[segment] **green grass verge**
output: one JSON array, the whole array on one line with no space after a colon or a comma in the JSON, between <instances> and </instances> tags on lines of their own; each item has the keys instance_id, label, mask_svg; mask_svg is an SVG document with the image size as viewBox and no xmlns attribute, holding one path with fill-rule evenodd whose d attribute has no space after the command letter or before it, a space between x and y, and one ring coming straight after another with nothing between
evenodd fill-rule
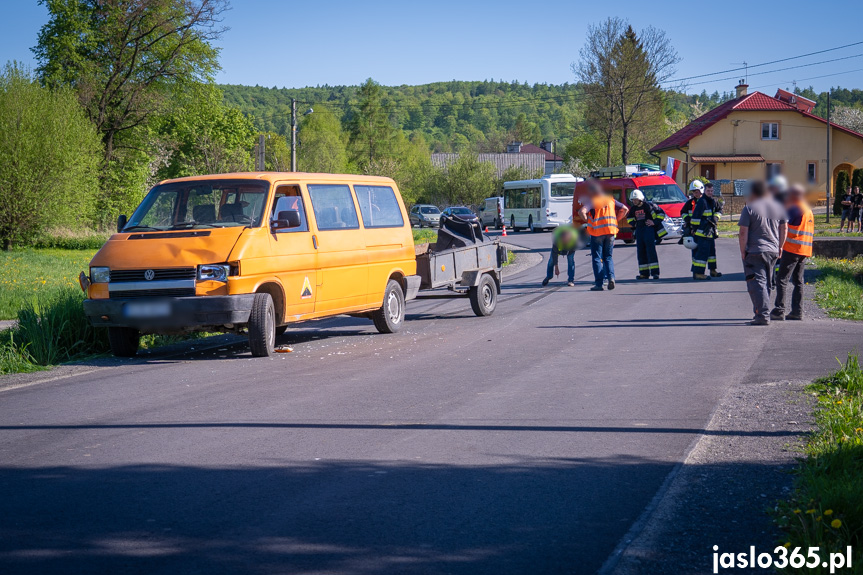
<instances>
[{"instance_id":1,"label":"green grass verge","mask_svg":"<svg viewBox=\"0 0 863 575\"><path fill-rule=\"evenodd\" d=\"M61 249L37 249L27 248L0 252L0 319L16 319L19 311L29 304L34 303L36 297L54 293L67 288L78 288L78 276L81 271L88 271L88 267L96 249L73 250Z\"/></svg>"},{"instance_id":2,"label":"green grass verge","mask_svg":"<svg viewBox=\"0 0 863 575\"><path fill-rule=\"evenodd\" d=\"M805 556L807 547L816 546L820 548L824 559L829 552L844 552L847 546L852 546L853 568L840 571L850 575L863 573L863 443L863 374L857 356L849 354L847 361L832 375L815 381L809 388L816 396L818 403L815 414L815 429L806 446L806 456L798 469L792 498L779 504L777 522L787 536L786 546L790 548L801 547ZM815 575L829 572L820 566L813 569L787 570Z\"/></svg>"},{"instance_id":3,"label":"green grass verge","mask_svg":"<svg viewBox=\"0 0 863 575\"><path fill-rule=\"evenodd\" d=\"M813 264L820 272L815 288L816 292L815 298L818 304L827 312L830 317L855 320L863 320L863 257L858 257L853 260L816 257L811 259Z\"/></svg>"},{"instance_id":4,"label":"green grass verge","mask_svg":"<svg viewBox=\"0 0 863 575\"><path fill-rule=\"evenodd\" d=\"M419 229L412 229L413 238L415 244L430 243L435 242L437 238L437 230L425 228Z\"/></svg>"}]
</instances>

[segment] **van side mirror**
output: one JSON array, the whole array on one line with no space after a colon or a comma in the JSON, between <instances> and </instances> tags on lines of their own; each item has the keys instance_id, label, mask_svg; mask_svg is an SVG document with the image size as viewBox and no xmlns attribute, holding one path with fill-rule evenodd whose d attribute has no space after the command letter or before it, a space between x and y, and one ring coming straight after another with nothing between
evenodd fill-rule
<instances>
[{"instance_id":1,"label":"van side mirror","mask_svg":"<svg viewBox=\"0 0 863 575\"><path fill-rule=\"evenodd\" d=\"M122 232L123 228L126 226L128 219L127 221L127 216L124 214L122 214L118 216L117 227L117 233Z\"/></svg>"},{"instance_id":2,"label":"van side mirror","mask_svg":"<svg viewBox=\"0 0 863 575\"><path fill-rule=\"evenodd\" d=\"M271 228L273 231L287 229L296 228L302 226L299 212L295 210L279 211L276 219L271 221Z\"/></svg>"}]
</instances>

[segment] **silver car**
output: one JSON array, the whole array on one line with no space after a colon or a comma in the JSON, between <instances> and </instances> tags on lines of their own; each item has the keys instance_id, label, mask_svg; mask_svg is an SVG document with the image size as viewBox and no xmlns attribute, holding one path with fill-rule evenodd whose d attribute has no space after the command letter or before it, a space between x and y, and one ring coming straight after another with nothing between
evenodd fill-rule
<instances>
[{"instance_id":1,"label":"silver car","mask_svg":"<svg viewBox=\"0 0 863 575\"><path fill-rule=\"evenodd\" d=\"M441 212L437 206L426 204L417 204L412 207L409 214L409 219L412 226L417 226L421 228L426 227L439 227Z\"/></svg>"}]
</instances>

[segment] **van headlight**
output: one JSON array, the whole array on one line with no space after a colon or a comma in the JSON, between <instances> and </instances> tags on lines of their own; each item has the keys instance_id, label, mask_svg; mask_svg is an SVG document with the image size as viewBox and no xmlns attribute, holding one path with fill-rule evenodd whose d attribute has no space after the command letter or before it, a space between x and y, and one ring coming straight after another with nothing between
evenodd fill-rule
<instances>
[{"instance_id":1,"label":"van headlight","mask_svg":"<svg viewBox=\"0 0 863 575\"><path fill-rule=\"evenodd\" d=\"M91 283L108 283L110 280L110 267L90 267L90 279Z\"/></svg>"},{"instance_id":2,"label":"van headlight","mask_svg":"<svg viewBox=\"0 0 863 575\"><path fill-rule=\"evenodd\" d=\"M230 272L230 267L227 265L223 265L199 265L197 275L199 281L210 281L227 282L227 278Z\"/></svg>"}]
</instances>

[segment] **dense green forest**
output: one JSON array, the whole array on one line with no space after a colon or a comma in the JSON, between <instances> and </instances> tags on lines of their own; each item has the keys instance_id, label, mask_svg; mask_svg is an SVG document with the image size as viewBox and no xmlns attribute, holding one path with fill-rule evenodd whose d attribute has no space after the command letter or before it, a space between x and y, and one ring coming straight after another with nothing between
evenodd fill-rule
<instances>
[{"instance_id":1,"label":"dense green forest","mask_svg":"<svg viewBox=\"0 0 863 575\"><path fill-rule=\"evenodd\" d=\"M537 144L543 140L556 142L558 151L563 152L572 141L586 138L583 122L584 91L579 84L533 84L487 80L483 81L452 81L413 86L382 87L383 93L382 104L393 126L409 135L420 133L432 152L466 151L485 152L500 152L508 140L514 139ZM350 122L360 86L323 86L294 89L256 86L222 85L226 104L237 107L252 120L257 129L284 135L289 131L291 98L296 98L304 108L326 107L336 115L346 127ZM667 130L675 129L690 119L694 111L707 110L733 96L729 93L689 95L668 91L666 108Z\"/></svg>"}]
</instances>

